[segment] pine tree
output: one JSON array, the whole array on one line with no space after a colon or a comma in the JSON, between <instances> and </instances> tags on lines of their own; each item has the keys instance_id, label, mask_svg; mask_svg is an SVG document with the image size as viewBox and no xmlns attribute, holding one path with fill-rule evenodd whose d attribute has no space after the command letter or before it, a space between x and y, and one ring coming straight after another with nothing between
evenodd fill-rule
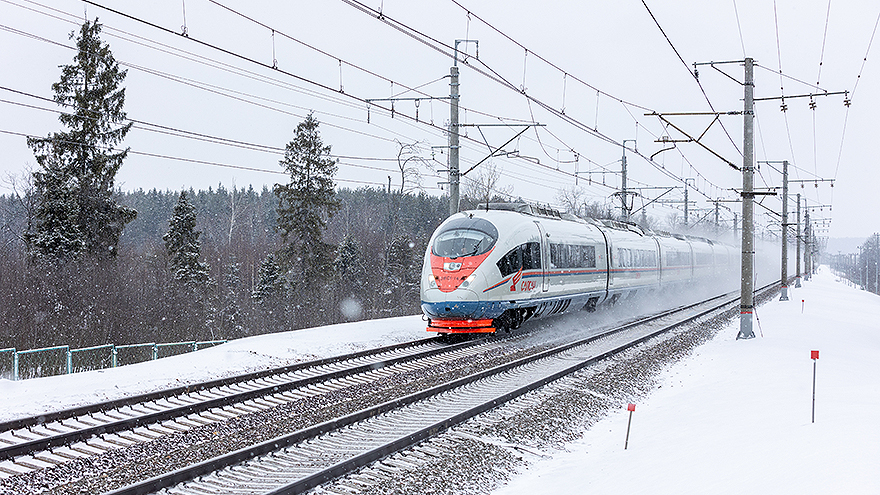
<instances>
[{"instance_id":1,"label":"pine tree","mask_svg":"<svg viewBox=\"0 0 880 495\"><path fill-rule=\"evenodd\" d=\"M236 299L241 281L239 273L242 264L236 262L234 255L232 261L224 267L224 271L223 282L219 296L218 326L222 337L229 338L236 338L244 336L244 328L242 324L244 317Z\"/></svg>"},{"instance_id":2,"label":"pine tree","mask_svg":"<svg viewBox=\"0 0 880 495\"><path fill-rule=\"evenodd\" d=\"M257 284L252 293L252 298L257 304L263 313L257 324L262 326L262 331L275 332L291 328L290 322L287 316L285 301L288 294L288 288L284 274L274 255L270 253L263 261L259 269Z\"/></svg>"},{"instance_id":3,"label":"pine tree","mask_svg":"<svg viewBox=\"0 0 880 495\"><path fill-rule=\"evenodd\" d=\"M282 270L280 266L277 262L273 254L269 254L264 260L259 268L258 281L256 286L252 293L252 298L260 304L270 304L276 299L284 295L286 288Z\"/></svg>"},{"instance_id":4,"label":"pine tree","mask_svg":"<svg viewBox=\"0 0 880 495\"><path fill-rule=\"evenodd\" d=\"M129 150L113 150L124 138L133 123L127 122L124 110L125 90L121 85L126 75L115 60L109 47L99 37L101 26L97 20L83 23L76 39L77 50L73 64L62 67L61 80L52 86L55 101L67 109L58 119L69 130L51 134L46 138L28 138L28 145L33 149L38 164L42 170L34 173L34 183L38 200L32 225L26 235L26 241L32 254L38 258L65 259L84 253L99 257L115 256L122 229L137 216L137 211L118 204L113 197L115 177Z\"/></svg>"},{"instance_id":5,"label":"pine tree","mask_svg":"<svg viewBox=\"0 0 880 495\"><path fill-rule=\"evenodd\" d=\"M339 209L339 203L335 196L333 177L337 170L336 162L329 157L331 147L323 144L318 131L319 123L311 113L297 126L293 140L287 144L284 158L280 163L290 175L290 182L284 185L276 184L273 190L279 201L277 209L278 225L284 245L278 252L281 264L292 276L291 282L296 291L297 301L305 314L299 321L314 320L312 313L320 310L321 284L326 281L331 270L333 247L322 240L328 219Z\"/></svg>"},{"instance_id":6,"label":"pine tree","mask_svg":"<svg viewBox=\"0 0 880 495\"><path fill-rule=\"evenodd\" d=\"M351 235L347 235L340 244L337 251L337 255L334 265L334 273L341 279L347 282L353 291L360 292L363 286L366 269L362 254L363 249L357 238Z\"/></svg>"},{"instance_id":7,"label":"pine tree","mask_svg":"<svg viewBox=\"0 0 880 495\"><path fill-rule=\"evenodd\" d=\"M387 304L395 315L411 314L417 306L419 289L419 271L420 265L416 264L417 259L414 251L415 243L404 236L399 236L393 240L388 250L386 270L385 293L388 298Z\"/></svg>"},{"instance_id":8,"label":"pine tree","mask_svg":"<svg viewBox=\"0 0 880 495\"><path fill-rule=\"evenodd\" d=\"M336 303L343 317L349 320L360 318L363 314L363 308L368 296L367 269L363 257L363 249L360 242L353 235L346 235L337 249L337 254L334 264L334 272L336 288Z\"/></svg>"},{"instance_id":9,"label":"pine tree","mask_svg":"<svg viewBox=\"0 0 880 495\"><path fill-rule=\"evenodd\" d=\"M34 187L40 197L35 208L33 222L25 233L25 239L33 254L38 258L47 258L55 260L73 259L85 250L86 242L77 221L80 216L79 205L69 191L63 178L63 172L54 161L47 160L43 165L46 172L34 172Z\"/></svg>"},{"instance_id":10,"label":"pine tree","mask_svg":"<svg viewBox=\"0 0 880 495\"><path fill-rule=\"evenodd\" d=\"M191 287L203 286L209 283L209 268L207 264L199 260L201 244L199 238L201 232L195 231L196 223L195 207L188 199L185 192L181 192L179 199L174 208L172 216L169 222L169 230L163 237L167 253L170 259L171 269L175 280Z\"/></svg>"}]
</instances>

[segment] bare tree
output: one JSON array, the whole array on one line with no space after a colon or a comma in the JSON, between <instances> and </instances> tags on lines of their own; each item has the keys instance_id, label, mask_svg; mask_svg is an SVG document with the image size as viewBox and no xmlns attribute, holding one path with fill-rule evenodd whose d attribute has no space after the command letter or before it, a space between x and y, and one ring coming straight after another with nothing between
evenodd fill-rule
<instances>
[{"instance_id":1,"label":"bare tree","mask_svg":"<svg viewBox=\"0 0 880 495\"><path fill-rule=\"evenodd\" d=\"M570 187L558 190L556 197L556 201L568 212L576 216L582 216L586 206L583 189L579 188L576 186L570 186Z\"/></svg>"},{"instance_id":2,"label":"bare tree","mask_svg":"<svg viewBox=\"0 0 880 495\"><path fill-rule=\"evenodd\" d=\"M427 160L421 156L423 144L420 140L410 144L401 142L395 139L398 146L397 162L400 173L400 178L401 182L400 189L401 194L418 190L422 190L422 169L429 167Z\"/></svg>"},{"instance_id":3,"label":"bare tree","mask_svg":"<svg viewBox=\"0 0 880 495\"><path fill-rule=\"evenodd\" d=\"M669 230L673 232L677 231L679 228L679 226L683 224L681 214L677 211L673 211L667 215L666 220L666 224Z\"/></svg>"},{"instance_id":4,"label":"bare tree","mask_svg":"<svg viewBox=\"0 0 880 495\"><path fill-rule=\"evenodd\" d=\"M2 182L12 191L8 205L9 211L0 212L0 216L3 220L0 229L10 234L11 238L23 244L25 243L25 233L29 230L34 217L35 201L33 178L33 168L27 164L21 175L7 173ZM16 210L24 213L24 218L16 214Z\"/></svg>"},{"instance_id":5,"label":"bare tree","mask_svg":"<svg viewBox=\"0 0 880 495\"><path fill-rule=\"evenodd\" d=\"M499 186L499 182L501 175L501 170L494 163L490 161L475 169L472 175L462 176L462 190L463 204L467 207L472 208L492 202L500 202L505 201L511 196L513 189L512 185L503 186Z\"/></svg>"}]
</instances>

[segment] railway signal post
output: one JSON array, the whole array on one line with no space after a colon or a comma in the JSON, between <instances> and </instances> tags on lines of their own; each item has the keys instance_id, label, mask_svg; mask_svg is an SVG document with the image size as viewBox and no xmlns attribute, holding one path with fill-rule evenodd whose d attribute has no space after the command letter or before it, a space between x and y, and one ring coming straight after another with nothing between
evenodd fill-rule
<instances>
[{"instance_id":1,"label":"railway signal post","mask_svg":"<svg viewBox=\"0 0 880 495\"><path fill-rule=\"evenodd\" d=\"M819 357L819 351L814 349L811 353L811 358L813 361L813 372L812 408L812 418L811 422L815 424L815 400L816 378L816 364Z\"/></svg>"},{"instance_id":2,"label":"railway signal post","mask_svg":"<svg viewBox=\"0 0 880 495\"><path fill-rule=\"evenodd\" d=\"M635 409L635 404L629 403L627 407L629 414L627 430L625 442L625 451L628 447L628 437L629 439L631 425L632 415Z\"/></svg>"}]
</instances>

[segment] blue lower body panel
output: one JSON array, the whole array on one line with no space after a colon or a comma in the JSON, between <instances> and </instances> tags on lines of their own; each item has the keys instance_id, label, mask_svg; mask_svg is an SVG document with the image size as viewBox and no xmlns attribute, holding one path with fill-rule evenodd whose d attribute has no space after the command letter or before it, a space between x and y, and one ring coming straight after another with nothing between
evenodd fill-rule
<instances>
[{"instance_id":1,"label":"blue lower body panel","mask_svg":"<svg viewBox=\"0 0 880 495\"><path fill-rule=\"evenodd\" d=\"M506 303L485 301L459 301L437 302L430 303L422 301L421 306L424 313L430 318L449 319L491 319L500 316L510 304Z\"/></svg>"}]
</instances>

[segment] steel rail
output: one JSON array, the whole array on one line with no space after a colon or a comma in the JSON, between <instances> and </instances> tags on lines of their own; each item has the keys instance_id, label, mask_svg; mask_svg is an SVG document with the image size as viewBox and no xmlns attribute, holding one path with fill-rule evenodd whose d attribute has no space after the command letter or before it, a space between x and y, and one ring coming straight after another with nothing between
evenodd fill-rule
<instances>
[{"instance_id":1,"label":"steel rail","mask_svg":"<svg viewBox=\"0 0 880 495\"><path fill-rule=\"evenodd\" d=\"M736 302L739 298L738 291L725 294L633 321L598 335L565 344L504 364L375 406L246 448L226 454L109 492L107 495L141 495L155 492L267 454L282 450L291 446L404 407L464 386L567 351L680 312L721 299L723 302L627 343L575 364L540 380L528 384L504 395L393 441L341 462L268 493L275 494L299 493L371 463L393 453L416 444L476 415L494 408L503 403L643 342L671 329ZM763 291L777 284L773 283L759 289Z\"/></svg>"},{"instance_id":2,"label":"steel rail","mask_svg":"<svg viewBox=\"0 0 880 495\"><path fill-rule=\"evenodd\" d=\"M426 344L435 341L438 337L431 337L414 341L361 351L354 353L315 360L287 366L252 372L240 375L198 383L142 394L112 400L8 421L0 422L0 432L5 431L25 428L100 412L145 402L150 402L169 397L191 393L266 377L339 362Z\"/></svg>"},{"instance_id":3,"label":"steel rail","mask_svg":"<svg viewBox=\"0 0 880 495\"><path fill-rule=\"evenodd\" d=\"M330 372L277 384L264 385L244 391L174 407L159 406L162 410L130 417L95 426L91 426L10 445L0 446L0 459L8 459L88 439L94 436L128 430L138 427L206 411L323 382L453 351L483 343L484 339L455 344ZM129 406L153 403L158 400L189 395L197 391L209 391L224 386L247 383L242 377L247 376L254 380L335 363L382 354L435 341L432 338L341 356L233 377L199 384L199 389L187 391L191 386L172 389L176 394L166 391L142 395L100 404L122 403L113 409ZM66 419L74 420L89 413L57 420L62 427L75 428L62 422ZM85 424L99 420L91 418ZM93 412L104 412L109 409L101 409ZM34 437L40 434L30 431ZM76 409L86 409L92 406Z\"/></svg>"}]
</instances>

